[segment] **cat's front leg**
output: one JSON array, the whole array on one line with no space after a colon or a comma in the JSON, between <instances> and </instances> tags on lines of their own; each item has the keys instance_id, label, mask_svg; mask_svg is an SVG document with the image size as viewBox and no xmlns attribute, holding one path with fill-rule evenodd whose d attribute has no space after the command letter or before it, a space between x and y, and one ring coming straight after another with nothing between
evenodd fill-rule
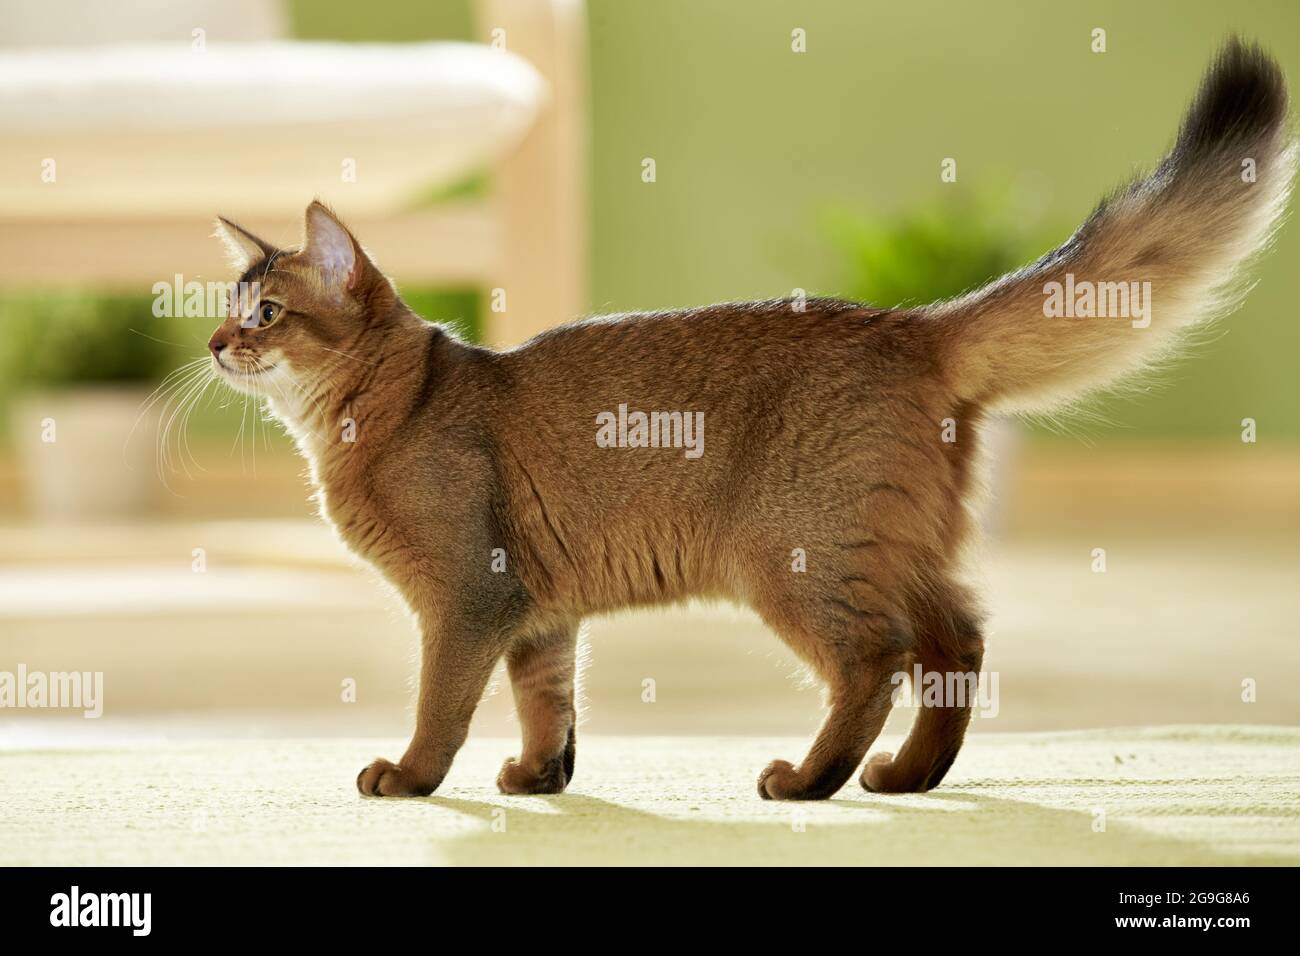
<instances>
[{"instance_id":1,"label":"cat's front leg","mask_svg":"<svg viewBox=\"0 0 1300 956\"><path fill-rule=\"evenodd\" d=\"M541 633L521 638L507 651L506 660L523 738L521 757L507 759L497 779L498 789L507 794L561 793L573 777L575 758L575 691L577 622L560 624Z\"/></svg>"},{"instance_id":2,"label":"cat's front leg","mask_svg":"<svg viewBox=\"0 0 1300 956\"><path fill-rule=\"evenodd\" d=\"M426 796L434 792L443 780L466 737L471 719L496 663L505 647L505 641L459 620L426 627L422 643L422 658L415 732L406 752L398 763L379 758L361 771L356 780L359 793L368 796Z\"/></svg>"}]
</instances>

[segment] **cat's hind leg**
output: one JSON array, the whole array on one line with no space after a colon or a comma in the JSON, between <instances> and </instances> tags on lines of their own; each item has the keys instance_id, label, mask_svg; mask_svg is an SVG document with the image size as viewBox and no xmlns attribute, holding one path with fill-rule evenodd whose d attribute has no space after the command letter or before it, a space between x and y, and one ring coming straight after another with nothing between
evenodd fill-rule
<instances>
[{"instance_id":1,"label":"cat's hind leg","mask_svg":"<svg viewBox=\"0 0 1300 956\"><path fill-rule=\"evenodd\" d=\"M930 790L939 784L951 766L961 748L976 697L984 647L982 632L971 602L959 588L939 587L928 589L926 600L913 614L917 629L917 658L925 675L937 675L941 691L938 701L926 701L921 688L912 689L922 702L913 726L897 757L887 753L875 753L868 761L860 780L865 789L876 792L909 792Z\"/></svg>"},{"instance_id":2,"label":"cat's hind leg","mask_svg":"<svg viewBox=\"0 0 1300 956\"><path fill-rule=\"evenodd\" d=\"M840 598L834 598L806 623L797 625L768 616L768 621L787 643L825 680L829 710L809 752L798 766L778 759L767 766L758 779L758 792L764 799L813 800L830 798L852 776L889 716L896 675L905 669L912 641L906 622L885 610L879 610Z\"/></svg>"},{"instance_id":3,"label":"cat's hind leg","mask_svg":"<svg viewBox=\"0 0 1300 956\"><path fill-rule=\"evenodd\" d=\"M497 778L499 791L509 794L559 793L564 790L574 775L576 727L575 691L577 624L566 623L520 639L506 652L507 666L522 732L523 748L520 757L507 759Z\"/></svg>"}]
</instances>

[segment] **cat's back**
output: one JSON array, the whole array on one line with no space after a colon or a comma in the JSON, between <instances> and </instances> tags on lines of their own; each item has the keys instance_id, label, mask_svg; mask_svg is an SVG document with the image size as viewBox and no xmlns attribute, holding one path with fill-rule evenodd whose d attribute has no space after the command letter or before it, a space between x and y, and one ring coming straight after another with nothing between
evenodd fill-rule
<instances>
[{"instance_id":1,"label":"cat's back","mask_svg":"<svg viewBox=\"0 0 1300 956\"><path fill-rule=\"evenodd\" d=\"M726 303L691 309L613 314L586 319L553 328L500 355L502 366L512 378L525 385L544 385L564 393L591 394L593 390L636 390L641 396L685 399L709 395L724 383L731 394L747 382L775 383L795 377L807 382L860 381L863 373L897 364L899 338L888 319L895 314L844 300L815 298Z\"/></svg>"}]
</instances>

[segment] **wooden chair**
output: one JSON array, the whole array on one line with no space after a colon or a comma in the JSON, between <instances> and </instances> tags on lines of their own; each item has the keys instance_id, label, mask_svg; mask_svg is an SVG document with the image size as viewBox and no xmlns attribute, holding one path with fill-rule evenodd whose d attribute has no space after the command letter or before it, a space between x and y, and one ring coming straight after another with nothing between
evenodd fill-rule
<instances>
[{"instance_id":1,"label":"wooden chair","mask_svg":"<svg viewBox=\"0 0 1300 956\"><path fill-rule=\"evenodd\" d=\"M263 0L165 2L142 0L113 6L113 16L86 15L86 6L62 0L17 0L6 16L6 47L0 53L0 287L85 286L148 291L157 281L229 279L210 225L219 212L285 245L297 241L302 210L314 195L334 205L399 284L474 285L487 290L483 326L488 342L505 346L583 313L587 306L586 196L587 122L584 12L580 0L475 0L479 44L311 44L282 39L285 21L277 4ZM481 170L489 174L488 196L431 203L418 201Z\"/></svg>"}]
</instances>

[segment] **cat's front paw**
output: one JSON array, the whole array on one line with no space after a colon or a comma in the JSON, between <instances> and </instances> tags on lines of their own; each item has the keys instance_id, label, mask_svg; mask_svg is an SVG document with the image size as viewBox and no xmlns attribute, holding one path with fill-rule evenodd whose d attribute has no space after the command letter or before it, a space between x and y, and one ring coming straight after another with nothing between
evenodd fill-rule
<instances>
[{"instance_id":1,"label":"cat's front paw","mask_svg":"<svg viewBox=\"0 0 1300 956\"><path fill-rule=\"evenodd\" d=\"M562 792L566 787L568 779L564 766L564 755L557 755L543 766L539 772L531 771L513 757L505 760L497 779L497 786L501 793L514 795L531 794L554 794Z\"/></svg>"},{"instance_id":2,"label":"cat's front paw","mask_svg":"<svg viewBox=\"0 0 1300 956\"><path fill-rule=\"evenodd\" d=\"M357 789L362 795L375 797L384 796L409 797L416 796L428 796L436 789L438 781L432 781L385 759L378 758L360 772L356 781Z\"/></svg>"}]
</instances>

